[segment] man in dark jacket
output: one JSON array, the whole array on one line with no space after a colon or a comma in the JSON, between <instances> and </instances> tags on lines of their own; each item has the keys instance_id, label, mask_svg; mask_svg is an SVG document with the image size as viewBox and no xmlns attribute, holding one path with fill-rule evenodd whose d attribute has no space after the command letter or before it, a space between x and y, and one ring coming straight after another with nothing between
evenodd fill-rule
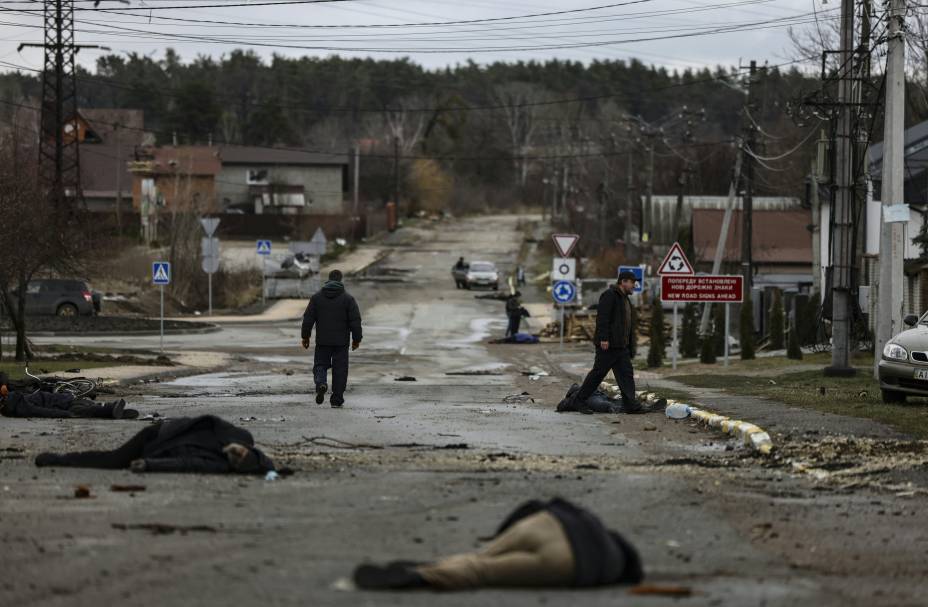
<instances>
[{"instance_id":1,"label":"man in dark jacket","mask_svg":"<svg viewBox=\"0 0 928 607\"><path fill-rule=\"evenodd\" d=\"M611 368L622 396L624 411L628 413L640 412L642 408L636 397L632 361L636 352L636 316L634 307L630 301L629 296L633 291L636 278L632 272L621 272L617 284L603 292L600 297L597 309L596 331L594 339L595 357L593 367L586 377L580 389L575 395L574 402L579 410L583 410L587 400L597 389Z\"/></svg>"},{"instance_id":2,"label":"man in dark jacket","mask_svg":"<svg viewBox=\"0 0 928 607\"><path fill-rule=\"evenodd\" d=\"M433 563L418 564L407 561L396 561L385 566L363 565L354 570L354 580L359 587L369 589L430 588L442 590L459 590L483 587L588 587L618 584L638 584L644 576L638 551L620 535L610 530L592 513L563 499L556 498L547 502L535 500L523 504L508 516L499 528L493 540L478 552L450 556Z\"/></svg>"},{"instance_id":3,"label":"man in dark jacket","mask_svg":"<svg viewBox=\"0 0 928 607\"><path fill-rule=\"evenodd\" d=\"M327 383L328 369L332 368L332 395L329 401L332 407L341 407L344 402L344 392L347 385L349 361L348 347L350 334L352 350L356 350L360 345L362 338L361 316L356 300L346 292L342 281L342 272L333 270L323 288L311 297L303 316L301 336L303 348L308 350L313 327L317 327L316 343L313 370L316 389L316 404L322 404L328 387Z\"/></svg>"},{"instance_id":4,"label":"man in dark jacket","mask_svg":"<svg viewBox=\"0 0 928 607\"><path fill-rule=\"evenodd\" d=\"M207 415L190 418L179 418L146 427L123 445L111 451L89 451L63 454L43 453L37 456L35 462L38 467L51 466L112 469L129 468L136 472L185 472L218 473L234 472L259 474L274 470L274 463L254 445L253 437L249 432L215 416Z\"/></svg>"},{"instance_id":5,"label":"man in dark jacket","mask_svg":"<svg viewBox=\"0 0 928 607\"><path fill-rule=\"evenodd\" d=\"M516 335L519 331L521 320L524 316L528 316L528 313L522 305L520 298L522 293L517 291L507 299L505 306L508 322L506 337L510 337Z\"/></svg>"}]
</instances>

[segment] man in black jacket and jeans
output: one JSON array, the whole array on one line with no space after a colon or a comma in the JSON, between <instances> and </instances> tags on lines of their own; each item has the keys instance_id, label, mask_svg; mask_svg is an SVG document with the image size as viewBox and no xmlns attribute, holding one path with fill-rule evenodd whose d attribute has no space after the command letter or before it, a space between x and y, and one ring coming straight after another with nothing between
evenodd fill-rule
<instances>
[{"instance_id":1,"label":"man in black jacket and jeans","mask_svg":"<svg viewBox=\"0 0 928 607\"><path fill-rule=\"evenodd\" d=\"M621 272L617 284L603 292L599 300L597 311L596 332L594 340L595 354L594 365L574 398L574 403L578 410L586 412L585 402L598 388L611 368L622 396L623 411L627 413L639 412L642 408L635 395L635 389L632 362L636 349L636 314L629 298L634 289L635 275L630 272Z\"/></svg>"},{"instance_id":2,"label":"man in black jacket and jeans","mask_svg":"<svg viewBox=\"0 0 928 607\"><path fill-rule=\"evenodd\" d=\"M347 384L349 360L348 347L350 333L352 350L357 350L362 339L361 315L356 300L346 292L342 281L342 273L338 270L333 270L323 288L311 297L303 316L301 335L303 348L308 350L313 327L317 326L317 331L313 370L316 389L316 404L322 404L328 387L327 382L328 369L332 367L332 394L330 401L332 407L341 407L344 402L344 394Z\"/></svg>"}]
</instances>

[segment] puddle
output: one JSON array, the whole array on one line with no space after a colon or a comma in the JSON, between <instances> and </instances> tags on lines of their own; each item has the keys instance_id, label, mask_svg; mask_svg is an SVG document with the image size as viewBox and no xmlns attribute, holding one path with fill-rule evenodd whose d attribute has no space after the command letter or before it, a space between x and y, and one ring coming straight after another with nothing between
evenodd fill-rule
<instances>
[{"instance_id":1,"label":"puddle","mask_svg":"<svg viewBox=\"0 0 928 607\"><path fill-rule=\"evenodd\" d=\"M252 356L248 357L257 362L270 363L296 363L305 362L305 359L301 359L282 356Z\"/></svg>"},{"instance_id":2,"label":"puddle","mask_svg":"<svg viewBox=\"0 0 928 607\"><path fill-rule=\"evenodd\" d=\"M500 331L504 331L507 323L506 319L496 318L480 318L470 321L469 326L470 334L465 337L443 342L439 342L439 346L451 348L458 348L467 347L483 341L490 336L493 330Z\"/></svg>"}]
</instances>

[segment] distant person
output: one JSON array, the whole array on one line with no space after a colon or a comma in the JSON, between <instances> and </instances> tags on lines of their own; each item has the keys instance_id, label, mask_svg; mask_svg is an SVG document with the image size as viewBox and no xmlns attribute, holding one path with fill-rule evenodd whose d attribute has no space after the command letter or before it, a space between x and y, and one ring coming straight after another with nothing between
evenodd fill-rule
<instances>
[{"instance_id":1,"label":"distant person","mask_svg":"<svg viewBox=\"0 0 928 607\"><path fill-rule=\"evenodd\" d=\"M634 290L636 278L632 272L622 271L617 283L603 292L599 298L594 341L595 355L594 364L580 388L575 394L573 403L579 411L585 409L585 403L597 389L609 371L612 370L622 397L622 407L625 413L638 413L643 408L636 398L632 362L636 352L636 313L629 296Z\"/></svg>"},{"instance_id":2,"label":"distant person","mask_svg":"<svg viewBox=\"0 0 928 607\"><path fill-rule=\"evenodd\" d=\"M35 458L36 466L118 469L130 469L135 472L249 473L262 474L275 469L274 463L255 446L251 433L216 416L206 415L192 418L178 418L145 427L121 446L113 450L89 451L62 454L42 453Z\"/></svg>"},{"instance_id":3,"label":"distant person","mask_svg":"<svg viewBox=\"0 0 928 607\"><path fill-rule=\"evenodd\" d=\"M506 311L508 322L506 336L508 338L516 335L519 331L522 317L529 316L528 311L521 305L521 292L517 291L506 300Z\"/></svg>"},{"instance_id":4,"label":"distant person","mask_svg":"<svg viewBox=\"0 0 928 607\"><path fill-rule=\"evenodd\" d=\"M517 286L526 286L526 281L525 270L522 265L518 265L516 269L516 280Z\"/></svg>"},{"instance_id":5,"label":"distant person","mask_svg":"<svg viewBox=\"0 0 928 607\"><path fill-rule=\"evenodd\" d=\"M467 269L468 265L465 261L463 257L459 257L459 258L454 267L458 270L462 270Z\"/></svg>"},{"instance_id":6,"label":"distant person","mask_svg":"<svg viewBox=\"0 0 928 607\"><path fill-rule=\"evenodd\" d=\"M317 404L322 404L328 389L327 379L329 367L332 369L332 394L330 400L331 407L339 408L344 404L344 393L347 386L349 359L348 347L350 342L352 351L359 348L362 338L362 321L357 301L346 291L342 282L343 276L341 271L334 270L329 273L328 280L320 291L312 296L304 313L301 332L303 348L308 350L313 327L317 327L316 341L313 370Z\"/></svg>"}]
</instances>

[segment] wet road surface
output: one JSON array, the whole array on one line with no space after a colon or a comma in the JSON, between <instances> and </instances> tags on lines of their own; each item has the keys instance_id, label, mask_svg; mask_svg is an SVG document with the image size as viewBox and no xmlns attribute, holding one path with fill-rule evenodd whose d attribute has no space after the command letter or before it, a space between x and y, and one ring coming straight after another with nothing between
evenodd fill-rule
<instances>
[{"instance_id":1,"label":"wet road surface","mask_svg":"<svg viewBox=\"0 0 928 607\"><path fill-rule=\"evenodd\" d=\"M114 447L142 427L143 422L0 420L0 515L0 550L11 574L0 578L1 605L226 605L231 598L242 605L527 605L576 603L586 605L917 605L928 552L923 497L906 498L827 489L746 458L744 466L723 458L733 443L654 414L635 416L588 416L554 413L554 406L572 379L557 375L550 346L494 346L484 343L505 330L502 302L474 299L475 292L455 289L448 270L458 256L497 262L506 271L514 266L522 241L522 225L517 217L484 217L401 230L386 243L392 254L362 278L346 281L365 315L363 348L354 353L345 409L338 410L312 402L309 354L299 347L299 325L292 322L229 327L216 334L166 337L167 349L230 352L233 364L215 372L125 388L142 411L168 417L214 413L248 428L278 461L297 470L294 476L274 482L240 477L134 474L122 471L35 469L30 462L38 451ZM360 592L345 590L342 580L360 562L429 558L473 548L523 499L564 496L590 508L639 547L650 582L690 586L696 594L686 599L626 597L625 589L484 591L456 594ZM159 338L68 338L78 343L151 349ZM153 523L181 527L168 534L131 526ZM534 365L553 373L534 381L522 373ZM90 485L92 499L72 499L76 484ZM133 493L110 491L113 483L146 485Z\"/></svg>"}]
</instances>

